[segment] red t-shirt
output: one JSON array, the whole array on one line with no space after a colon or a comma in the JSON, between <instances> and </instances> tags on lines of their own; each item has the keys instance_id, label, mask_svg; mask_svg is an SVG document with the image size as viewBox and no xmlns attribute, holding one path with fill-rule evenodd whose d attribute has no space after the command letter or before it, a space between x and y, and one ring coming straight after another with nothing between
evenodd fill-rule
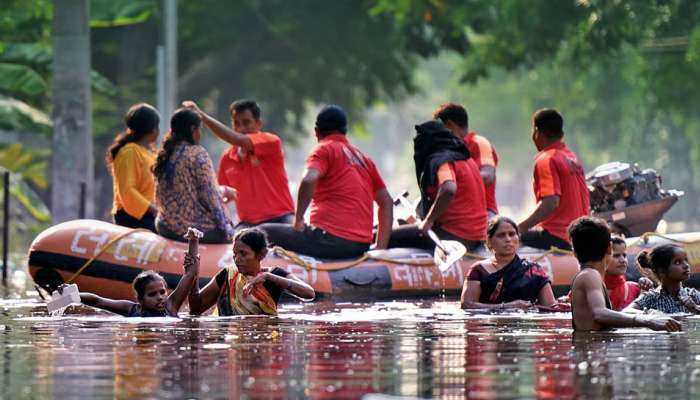
<instances>
[{"instance_id":1,"label":"red t-shirt","mask_svg":"<svg viewBox=\"0 0 700 400\"><path fill-rule=\"evenodd\" d=\"M310 220L311 224L341 238L351 241L363 243L372 243L373 203L376 192L386 187L373 162L348 142L344 134L332 134L321 139L318 145L313 149L306 162L306 169L313 168L319 170L321 175L312 198Z\"/></svg>"},{"instance_id":2,"label":"red t-shirt","mask_svg":"<svg viewBox=\"0 0 700 400\"><path fill-rule=\"evenodd\" d=\"M540 151L535 157L534 176L533 186L537 202L546 197L556 195L561 196L558 208L538 225L552 234L568 242L567 228L570 223L578 217L590 214L589 194L585 180L584 169L573 152L562 142L557 142Z\"/></svg>"},{"instance_id":3,"label":"red t-shirt","mask_svg":"<svg viewBox=\"0 0 700 400\"><path fill-rule=\"evenodd\" d=\"M248 135L252 142L254 147L252 154L248 154L245 150L237 146L232 146L222 154L219 165L218 178L219 184L233 187L238 191L236 205L239 221L253 224L294 212L294 206L289 189L287 176L284 164L284 155L280 138L274 134L263 132Z\"/></svg>"},{"instance_id":4,"label":"red t-shirt","mask_svg":"<svg viewBox=\"0 0 700 400\"><path fill-rule=\"evenodd\" d=\"M486 207L483 182L476 163L471 159L449 162L441 165L437 172L438 186L429 189L429 194L433 199L437 194L440 185L448 181L456 182L457 190L448 208L438 219L437 224L444 230L466 240L477 241L486 240L486 230L488 217Z\"/></svg>"},{"instance_id":5,"label":"red t-shirt","mask_svg":"<svg viewBox=\"0 0 700 400\"><path fill-rule=\"evenodd\" d=\"M479 135L474 132L470 132L464 139L471 156L479 168L486 165L496 168L498 164L498 157L495 149L487 139ZM496 213L498 213L495 191L496 185L496 180L495 177L493 183L489 185L485 185L486 203L486 207Z\"/></svg>"}]
</instances>

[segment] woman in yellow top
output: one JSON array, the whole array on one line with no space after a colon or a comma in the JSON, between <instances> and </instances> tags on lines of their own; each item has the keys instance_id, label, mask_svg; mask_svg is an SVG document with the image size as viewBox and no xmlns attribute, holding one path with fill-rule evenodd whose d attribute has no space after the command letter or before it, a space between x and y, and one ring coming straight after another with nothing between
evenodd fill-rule
<instances>
[{"instance_id":1,"label":"woman in yellow top","mask_svg":"<svg viewBox=\"0 0 700 400\"><path fill-rule=\"evenodd\" d=\"M144 103L132 105L124 117L127 130L119 134L107 151L106 158L107 167L111 170L113 178L114 198L112 211L114 223L120 225L132 228L146 228L155 232L155 220L157 213L157 209L155 205L155 183L151 169L156 157L152 148L159 135L159 112L153 107Z\"/></svg>"}]
</instances>

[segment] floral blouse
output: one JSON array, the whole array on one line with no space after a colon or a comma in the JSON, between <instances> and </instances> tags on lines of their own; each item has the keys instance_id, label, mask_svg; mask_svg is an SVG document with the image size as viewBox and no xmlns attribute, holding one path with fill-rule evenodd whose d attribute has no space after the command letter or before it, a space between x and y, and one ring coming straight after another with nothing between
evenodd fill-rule
<instances>
[{"instance_id":1,"label":"floral blouse","mask_svg":"<svg viewBox=\"0 0 700 400\"><path fill-rule=\"evenodd\" d=\"M689 311L682 303L679 299L688 296L697 304L700 304L700 292L693 288L681 287L677 298L675 298L661 287L655 289L644 293L633 302L635 308L643 310L650 309L657 310L666 313L684 313Z\"/></svg>"},{"instance_id":2,"label":"floral blouse","mask_svg":"<svg viewBox=\"0 0 700 400\"><path fill-rule=\"evenodd\" d=\"M195 227L204 232L217 229L227 232L227 239L231 240L233 233L233 228L228 210L218 189L211 159L206 150L202 146L181 142L174 148L163 176L158 180L156 190L156 200L158 208L158 217L161 223L174 233L184 235L189 227Z\"/></svg>"}]
</instances>

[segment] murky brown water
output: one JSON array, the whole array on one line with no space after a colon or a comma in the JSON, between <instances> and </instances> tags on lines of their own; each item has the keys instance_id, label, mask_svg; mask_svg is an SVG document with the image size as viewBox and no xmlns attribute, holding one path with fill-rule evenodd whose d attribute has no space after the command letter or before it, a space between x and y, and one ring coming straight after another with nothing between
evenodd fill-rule
<instances>
[{"instance_id":1,"label":"murky brown water","mask_svg":"<svg viewBox=\"0 0 700 400\"><path fill-rule=\"evenodd\" d=\"M473 315L460 310L456 302L404 302L361 304L339 304L319 303L283 306L279 317L168 319L126 319L85 307L70 309L65 317L47 318L45 307L33 299L0 300L0 398L318 398L322 399L359 398L370 393L429 398L694 398L700 394L700 336L697 332L700 319L685 319L683 334L669 334L640 330L626 330L604 334L572 335L569 314Z\"/></svg>"}]
</instances>

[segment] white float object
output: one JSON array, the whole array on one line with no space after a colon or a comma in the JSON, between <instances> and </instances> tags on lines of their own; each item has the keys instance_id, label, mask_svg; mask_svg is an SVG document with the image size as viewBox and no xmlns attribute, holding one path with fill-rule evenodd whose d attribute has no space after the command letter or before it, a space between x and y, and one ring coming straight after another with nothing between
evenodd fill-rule
<instances>
[{"instance_id":1,"label":"white float object","mask_svg":"<svg viewBox=\"0 0 700 400\"><path fill-rule=\"evenodd\" d=\"M51 301L47 303L47 309L49 313L53 313L53 312L61 309L67 307L72 304L80 304L81 302L80 295L77 284L71 284L62 288L61 293L57 290L52 293L52 297Z\"/></svg>"}]
</instances>

